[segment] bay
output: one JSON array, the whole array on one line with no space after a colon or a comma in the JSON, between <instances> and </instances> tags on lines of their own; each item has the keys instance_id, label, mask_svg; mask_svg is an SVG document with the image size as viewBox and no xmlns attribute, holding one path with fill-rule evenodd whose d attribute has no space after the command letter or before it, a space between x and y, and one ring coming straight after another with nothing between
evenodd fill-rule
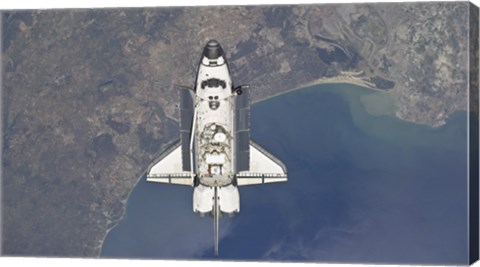
<instances>
[{"instance_id":1,"label":"bay","mask_svg":"<svg viewBox=\"0 0 480 267\"><path fill-rule=\"evenodd\" d=\"M395 108L389 95L350 84L323 84L293 91L253 104L251 111L251 137L287 165L289 178L288 183L240 187L241 211L235 217L221 219L220 259L334 262L383 263L467 264L467 112L455 112L444 126L435 128L403 121L394 116ZM126 217L108 234L103 246L101 256L112 258L213 259L213 223L210 217L201 218L192 212L192 188L169 185L146 183L144 176L137 185L129 198Z\"/></svg>"}]
</instances>

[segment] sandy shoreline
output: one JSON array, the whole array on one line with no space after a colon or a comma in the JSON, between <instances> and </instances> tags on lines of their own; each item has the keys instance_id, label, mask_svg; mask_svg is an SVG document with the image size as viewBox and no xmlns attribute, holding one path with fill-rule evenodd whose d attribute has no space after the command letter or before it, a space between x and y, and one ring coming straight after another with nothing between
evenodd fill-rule
<instances>
[{"instance_id":1,"label":"sandy shoreline","mask_svg":"<svg viewBox=\"0 0 480 267\"><path fill-rule=\"evenodd\" d=\"M378 92L386 92L388 91L376 88L374 84L363 80L359 78L350 76L349 74L345 76L339 76L328 78L323 78L317 79L311 82L303 84L294 88L271 95L267 97L256 100L251 101L251 104L253 104L270 99L277 96L290 92L300 89L312 86L323 84L340 84L338 83L353 84L362 87L377 91Z\"/></svg>"}]
</instances>

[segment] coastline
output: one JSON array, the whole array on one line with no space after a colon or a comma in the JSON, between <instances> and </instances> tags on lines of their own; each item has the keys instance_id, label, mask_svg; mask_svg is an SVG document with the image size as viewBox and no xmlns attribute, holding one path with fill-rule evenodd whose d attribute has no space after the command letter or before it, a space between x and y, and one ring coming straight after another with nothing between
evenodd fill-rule
<instances>
[{"instance_id":1,"label":"coastline","mask_svg":"<svg viewBox=\"0 0 480 267\"><path fill-rule=\"evenodd\" d=\"M323 78L317 79L311 82L300 85L291 89L286 90L258 100L251 101L250 105L257 103L270 99L277 96L297 90L321 84L337 84L341 83L352 84L369 89L381 92L385 92L385 91L374 87L374 85L359 78L353 77L348 75L346 76L339 76L328 78ZM108 235L114 228L120 224L127 214L127 207L128 201L133 191L138 184L145 175L144 173L139 176L137 180L126 198L126 199L121 200L123 207L124 212L121 218L116 221L109 221L107 224L113 223L113 226L107 229L103 237L99 239L99 243L97 247L97 258L102 258L102 254L103 246Z\"/></svg>"},{"instance_id":2,"label":"coastline","mask_svg":"<svg viewBox=\"0 0 480 267\"><path fill-rule=\"evenodd\" d=\"M127 214L127 209L128 201L131 195L136 187L143 177L145 177L145 173L142 173L134 184L132 188L125 199L120 200L120 201L123 205L122 209L123 211L122 217L115 221L108 221L107 225L113 222L113 226L109 228L105 231L105 233L101 239L99 240L99 244L97 248L98 253L96 253L96 257L98 258L102 258L102 254L103 246L105 242L106 238L111 231L112 230L120 224L126 216Z\"/></svg>"},{"instance_id":3,"label":"coastline","mask_svg":"<svg viewBox=\"0 0 480 267\"><path fill-rule=\"evenodd\" d=\"M277 96L297 90L317 85L324 84L339 84L343 83L356 85L362 87L379 92L388 92L388 91L376 88L374 84L363 80L363 79L352 76L352 73L344 73L345 75L327 78L323 78L317 79L312 81L284 91L259 99L251 100L251 105L270 99Z\"/></svg>"}]
</instances>

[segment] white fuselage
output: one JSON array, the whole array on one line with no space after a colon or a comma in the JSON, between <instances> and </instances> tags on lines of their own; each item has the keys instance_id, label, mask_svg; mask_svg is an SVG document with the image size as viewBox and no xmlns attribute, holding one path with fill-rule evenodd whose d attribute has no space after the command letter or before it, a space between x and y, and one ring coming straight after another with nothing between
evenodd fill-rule
<instances>
[{"instance_id":1,"label":"white fuselage","mask_svg":"<svg viewBox=\"0 0 480 267\"><path fill-rule=\"evenodd\" d=\"M214 219L214 239L215 255L218 256L219 233L219 220L222 214L232 215L240 211L240 200L237 186L242 186L283 182L287 181L286 167L281 161L250 139L249 117L248 85L233 87L225 55L219 43L215 40L210 40L204 48L201 60L198 69L197 78L194 90L183 89L179 91L180 95L180 138L166 148L164 152L149 166L147 173L147 181L152 182L193 186L193 211L201 215L210 214Z\"/></svg>"},{"instance_id":2,"label":"white fuselage","mask_svg":"<svg viewBox=\"0 0 480 267\"><path fill-rule=\"evenodd\" d=\"M229 70L225 59L221 56L213 60L204 56L200 63L197 76L195 104L193 140L193 148L196 152L192 154L195 165L194 169L199 181L200 185L195 188L193 201L195 212L206 213L212 211L213 204L213 188L218 187L219 205L220 211L227 213L239 212L239 196L237 188L232 184L235 173L235 140L235 122L234 118L235 102Z\"/></svg>"}]
</instances>

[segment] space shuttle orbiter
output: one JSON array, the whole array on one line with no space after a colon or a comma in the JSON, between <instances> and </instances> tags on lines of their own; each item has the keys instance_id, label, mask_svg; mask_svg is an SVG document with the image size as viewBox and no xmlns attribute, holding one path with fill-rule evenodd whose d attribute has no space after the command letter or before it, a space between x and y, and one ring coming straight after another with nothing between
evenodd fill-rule
<instances>
[{"instance_id":1,"label":"space shuttle orbiter","mask_svg":"<svg viewBox=\"0 0 480 267\"><path fill-rule=\"evenodd\" d=\"M220 216L224 214L232 215L240 211L240 203L238 186L261 184L287 181L287 175L286 168L283 163L250 139L249 128L249 118L250 114L248 94L248 86L234 86L231 79L225 55L222 48L216 40L210 40L205 47L199 66L194 89L180 89L180 108L181 122L180 137L178 141L174 143L148 168L146 181L193 186L193 211L201 215L210 214L214 219L214 233L215 255L218 256L218 228Z\"/></svg>"}]
</instances>

